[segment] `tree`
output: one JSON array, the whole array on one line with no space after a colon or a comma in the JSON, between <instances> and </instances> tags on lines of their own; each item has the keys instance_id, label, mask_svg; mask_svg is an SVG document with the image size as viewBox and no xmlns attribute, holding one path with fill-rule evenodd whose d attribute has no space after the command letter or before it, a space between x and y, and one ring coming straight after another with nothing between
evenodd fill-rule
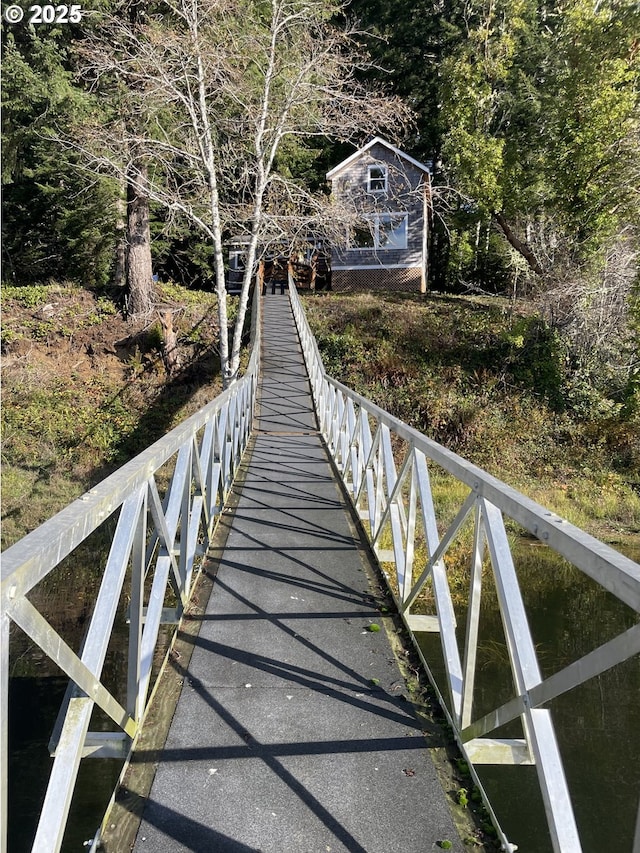
<instances>
[{"instance_id":1,"label":"tree","mask_svg":"<svg viewBox=\"0 0 640 853\"><path fill-rule=\"evenodd\" d=\"M147 313L150 308L152 280L148 200L136 193L135 181L128 188L106 178L99 179L78 169L74 151L62 151L51 135L91 120L101 120L101 110L94 97L74 81L75 43L82 33L77 23L62 27L23 27L3 31L3 250L6 275L18 283L52 278L81 280L84 284L105 284L111 279L119 288L128 285L130 312Z\"/></svg>"},{"instance_id":2,"label":"tree","mask_svg":"<svg viewBox=\"0 0 640 853\"><path fill-rule=\"evenodd\" d=\"M533 271L540 274L543 267L528 242L516 234L514 219L522 211L535 218L539 205L540 162L539 139L531 136L541 113L535 78L540 59L540 46L536 4L527 0L489 0L489 2L468 2L465 7L463 38L443 61L441 94L442 100L443 158L452 182L462 195L467 208L472 209L480 222L493 219L514 249L522 256Z\"/></svg>"},{"instance_id":3,"label":"tree","mask_svg":"<svg viewBox=\"0 0 640 853\"><path fill-rule=\"evenodd\" d=\"M104 285L110 277L114 240L113 216L116 193L112 182L77 170L75 153L63 150L49 138L54 128L67 128L88 118L97 107L91 98L73 83L72 41L78 33L77 25L70 24L63 28L3 27L2 141L3 145L2 177L3 191L2 244L4 278L19 284L50 279L80 278L89 285Z\"/></svg>"},{"instance_id":4,"label":"tree","mask_svg":"<svg viewBox=\"0 0 640 853\"><path fill-rule=\"evenodd\" d=\"M127 309L134 317L147 314L152 310L153 278L151 250L150 202L145 190L147 182L147 165L144 148L136 143L138 117L134 114L125 115L132 141L129 153L130 163L126 176L126 217L125 272L129 300ZM145 0L130 0L127 11L127 21L134 32L144 23L146 10ZM124 69L124 84L129 87L136 86L135 80L128 80Z\"/></svg>"},{"instance_id":5,"label":"tree","mask_svg":"<svg viewBox=\"0 0 640 853\"><path fill-rule=\"evenodd\" d=\"M133 153L126 181L126 233L125 256L125 273L128 296L128 313L134 317L148 314L152 308L153 283L152 272L151 241L149 199L146 192L147 180L147 166L144 154L138 157Z\"/></svg>"},{"instance_id":6,"label":"tree","mask_svg":"<svg viewBox=\"0 0 640 853\"><path fill-rule=\"evenodd\" d=\"M584 256L608 251L611 242L630 223L638 224L640 209L640 7L636 2L566 0L558 8L557 21L548 37L548 53L544 68L545 84L541 89L542 123L547 153L545 173L550 190L549 203L563 227L573 236L578 253Z\"/></svg>"},{"instance_id":7,"label":"tree","mask_svg":"<svg viewBox=\"0 0 640 853\"><path fill-rule=\"evenodd\" d=\"M438 112L440 66L447 50L448 41L452 33L458 34L453 22L456 16L455 4L420 0L351 0L349 11L357 17L363 30L362 39L375 61L367 76L380 81L391 81L393 91L410 105L416 116L410 143L412 153L423 162L438 160L441 148L441 137Z\"/></svg>"},{"instance_id":8,"label":"tree","mask_svg":"<svg viewBox=\"0 0 640 853\"><path fill-rule=\"evenodd\" d=\"M134 128L115 111L110 121L82 130L82 138L69 143L97 170L125 176L133 172L149 199L162 205L171 216L185 217L212 246L220 332L220 354L225 385L235 380L239 366L243 326L258 255L269 243L316 225L327 200L309 192L278 170L278 157L286 143L305 148L318 138L359 139L381 129L402 129L409 114L399 101L368 90L354 76L367 62L357 50L352 29L336 24L342 8L333 0L235 0L231 3L214 0L180 0L159 4L156 15L135 28L125 21L107 17L99 33L90 37L84 47L84 72L96 91L109 90L117 79L128 114L138 117ZM231 345L227 337L224 238L241 234L247 238L245 273ZM141 168L129 152L143 152L147 170Z\"/></svg>"},{"instance_id":9,"label":"tree","mask_svg":"<svg viewBox=\"0 0 640 853\"><path fill-rule=\"evenodd\" d=\"M565 0L540 8L530 0L471 1L466 6L466 37L443 63L442 120L445 127L443 155L456 186L483 216L493 218L512 247L539 276L552 269L561 254L556 250L560 242L566 250L571 241L574 259L584 260L591 250L599 250L629 219L632 206L638 212L640 71L637 38L640 16L637 4L607 0L595 4L582 0Z\"/></svg>"}]
</instances>

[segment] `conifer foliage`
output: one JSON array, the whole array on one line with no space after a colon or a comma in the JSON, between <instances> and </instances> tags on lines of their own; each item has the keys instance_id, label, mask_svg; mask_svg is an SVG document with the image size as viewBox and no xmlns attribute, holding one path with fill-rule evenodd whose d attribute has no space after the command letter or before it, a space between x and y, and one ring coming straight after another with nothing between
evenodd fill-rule
<instances>
[{"instance_id":1,"label":"conifer foliage","mask_svg":"<svg viewBox=\"0 0 640 853\"><path fill-rule=\"evenodd\" d=\"M3 278L13 284L28 284L50 279L80 279L89 285L104 284L109 278L114 250L116 189L110 182L80 172L74 154L50 140L52 132L84 121L98 108L96 102L74 81L74 45L82 30L76 25L39 27L3 24L2 84L2 183L3 187L2 244Z\"/></svg>"}]
</instances>

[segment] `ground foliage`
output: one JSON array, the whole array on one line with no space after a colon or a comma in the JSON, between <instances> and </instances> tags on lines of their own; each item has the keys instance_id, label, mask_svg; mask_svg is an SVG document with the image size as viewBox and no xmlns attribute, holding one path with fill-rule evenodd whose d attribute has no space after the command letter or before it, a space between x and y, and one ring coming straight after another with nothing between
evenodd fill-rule
<instances>
[{"instance_id":1,"label":"ground foliage","mask_svg":"<svg viewBox=\"0 0 640 853\"><path fill-rule=\"evenodd\" d=\"M640 531L640 420L620 403L590 389L591 406L585 405L584 388L577 387L561 340L526 303L515 307L505 300L486 297L379 295L338 296L334 294L305 300L305 308L317 339L327 372L420 431L482 467L582 527L614 543Z\"/></svg>"},{"instance_id":2,"label":"ground foliage","mask_svg":"<svg viewBox=\"0 0 640 853\"><path fill-rule=\"evenodd\" d=\"M214 295L161 285L162 307L173 309L182 369L169 377L162 361L162 338L157 315L135 323L124 321L113 300L102 294L70 284L3 288L2 369L2 547L13 543L152 443L219 393L221 389Z\"/></svg>"}]
</instances>

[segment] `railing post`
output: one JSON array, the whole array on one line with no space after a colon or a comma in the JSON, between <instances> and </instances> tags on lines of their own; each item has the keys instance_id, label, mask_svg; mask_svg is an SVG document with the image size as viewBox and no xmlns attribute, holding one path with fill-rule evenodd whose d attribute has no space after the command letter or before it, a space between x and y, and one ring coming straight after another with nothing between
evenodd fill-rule
<instances>
[{"instance_id":1,"label":"railing post","mask_svg":"<svg viewBox=\"0 0 640 853\"><path fill-rule=\"evenodd\" d=\"M218 491L219 467L216 467L215 456L215 431L216 417L212 416L206 424L202 439L200 453L203 481L203 491L205 499L205 516L207 528L206 537L208 541L211 536L215 520Z\"/></svg>"},{"instance_id":2,"label":"railing post","mask_svg":"<svg viewBox=\"0 0 640 853\"><path fill-rule=\"evenodd\" d=\"M501 513L497 508L485 500L480 499L489 549L516 689L519 696L525 698L524 726L526 735L530 738L553 846L555 853L580 853L581 847L560 755L549 711L545 709L532 709L527 699L528 691L542 681L535 651Z\"/></svg>"},{"instance_id":3,"label":"railing post","mask_svg":"<svg viewBox=\"0 0 640 853\"><path fill-rule=\"evenodd\" d=\"M481 597L482 593L482 569L485 545L483 521L479 503L476 503L474 515L474 537L472 557L469 602L465 640L463 675L463 689L460 728L464 729L471 723L472 719L473 698L477 657Z\"/></svg>"},{"instance_id":4,"label":"railing post","mask_svg":"<svg viewBox=\"0 0 640 853\"><path fill-rule=\"evenodd\" d=\"M404 581L401 593L402 602L406 600L410 593L412 584L413 568L415 553L415 541L417 514L418 496L419 487L414 453L411 453L410 489L409 500L409 508L407 522L405 560L405 570Z\"/></svg>"},{"instance_id":5,"label":"railing post","mask_svg":"<svg viewBox=\"0 0 640 853\"><path fill-rule=\"evenodd\" d=\"M0 615L0 770L1 774L0 781L0 853L7 853L8 813L8 781L9 749L8 726L9 700L9 652L10 620L8 614L3 611Z\"/></svg>"},{"instance_id":6,"label":"railing post","mask_svg":"<svg viewBox=\"0 0 640 853\"><path fill-rule=\"evenodd\" d=\"M191 441L187 446L185 454L186 458L186 472L183 485L180 513L179 568L179 604L177 610L177 618L181 617L183 610L186 605L189 593L188 584L188 576L189 536L191 525L191 486L193 479L193 442Z\"/></svg>"},{"instance_id":7,"label":"railing post","mask_svg":"<svg viewBox=\"0 0 640 853\"><path fill-rule=\"evenodd\" d=\"M141 670L141 649L143 625L144 590L145 580L147 523L148 489L145 489L142 506L138 518L132 550L131 565L131 588L129 614L129 634L127 684L127 711L137 723L141 720L143 708L142 699L140 694Z\"/></svg>"}]
</instances>

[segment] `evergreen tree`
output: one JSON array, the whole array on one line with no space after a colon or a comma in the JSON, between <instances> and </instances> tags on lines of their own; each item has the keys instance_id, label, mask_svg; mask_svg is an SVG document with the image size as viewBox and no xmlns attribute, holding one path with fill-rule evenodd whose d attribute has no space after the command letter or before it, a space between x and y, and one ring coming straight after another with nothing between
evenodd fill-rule
<instances>
[{"instance_id":1,"label":"evergreen tree","mask_svg":"<svg viewBox=\"0 0 640 853\"><path fill-rule=\"evenodd\" d=\"M543 69L545 77L541 92L543 138L545 142L545 176L550 189L548 202L562 226L575 242L576 251L581 254L598 253L623 229L630 225L639 226L640 215L640 7L637 3L608 0L594 4L585 0L567 0L558 7L555 26L547 34L547 54Z\"/></svg>"},{"instance_id":2,"label":"evergreen tree","mask_svg":"<svg viewBox=\"0 0 640 853\"><path fill-rule=\"evenodd\" d=\"M443 155L457 188L467 197L482 216L494 218L512 246L538 275L553 269L560 255L583 261L590 248L603 247L621 227L637 219L639 89L637 38L640 14L635 4L603 2L595 6L582 0L567 0L550 9L527 0L491 0L491 3L470 3L464 41L444 60L442 93ZM558 253L560 243L566 251Z\"/></svg>"},{"instance_id":3,"label":"evergreen tree","mask_svg":"<svg viewBox=\"0 0 640 853\"><path fill-rule=\"evenodd\" d=\"M95 102L73 83L72 44L79 32L74 24L62 26L3 26L3 59L2 116L3 157L2 168L3 198L2 236L4 277L14 283L25 283L53 278L79 280L90 285L104 285L109 278L113 259L115 187L111 181L82 172L73 153L62 149L50 136L60 129L82 121L96 109Z\"/></svg>"}]
</instances>

